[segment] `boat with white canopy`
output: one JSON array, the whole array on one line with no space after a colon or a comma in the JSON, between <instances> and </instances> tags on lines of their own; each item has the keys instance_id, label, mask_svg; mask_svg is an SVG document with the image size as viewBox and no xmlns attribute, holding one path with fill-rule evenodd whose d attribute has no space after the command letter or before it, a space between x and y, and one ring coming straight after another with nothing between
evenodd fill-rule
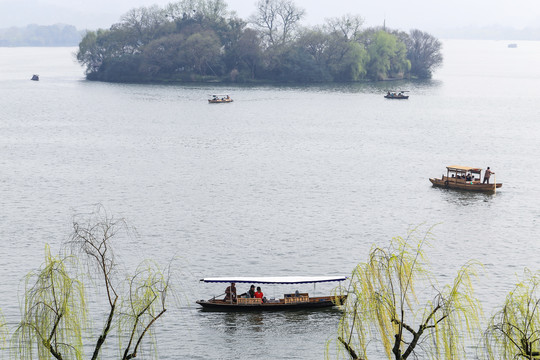
<instances>
[{"instance_id":1,"label":"boat with white canopy","mask_svg":"<svg viewBox=\"0 0 540 360\"><path fill-rule=\"evenodd\" d=\"M250 297L246 294L236 295L236 290L235 285L239 283L250 284L273 284L290 285L311 284L346 281L347 277L341 276L298 276L294 277L290 276L284 277L243 277L234 276L230 277L204 278L199 281L209 283L229 283L225 293L207 300L200 300L196 302L206 310L223 311L265 311L307 309L323 308L343 305L347 298L347 294L340 294L325 296L318 296L314 297L305 292L300 292L296 290L290 293L285 293L282 298L277 299L273 298L265 298ZM223 298L217 298L223 295L226 296Z\"/></svg>"}]
</instances>

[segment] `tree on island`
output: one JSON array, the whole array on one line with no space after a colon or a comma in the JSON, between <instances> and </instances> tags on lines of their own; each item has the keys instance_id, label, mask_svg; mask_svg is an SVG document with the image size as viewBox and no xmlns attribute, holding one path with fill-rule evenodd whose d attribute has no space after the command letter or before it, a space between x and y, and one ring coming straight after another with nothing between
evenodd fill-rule
<instances>
[{"instance_id":1,"label":"tree on island","mask_svg":"<svg viewBox=\"0 0 540 360\"><path fill-rule=\"evenodd\" d=\"M13 337L15 358L20 359L33 359L36 352L39 359L84 359L84 349L92 351L91 360L100 359L103 348L111 336L119 345L119 359L126 360L136 357L141 350L143 340L153 337L153 331L157 322L167 310L166 305L170 292L170 272L166 269L161 269L153 262L142 262L134 273L123 279L118 278L118 265L113 250L114 239L122 232L129 230L124 220L111 217L100 207L93 214L75 216L73 223L73 233L68 243L73 249L73 255L58 257L52 256L47 246L45 264L39 270L28 275L26 281L22 319ZM94 309L89 315L95 320L104 315L102 327L93 346L83 340L90 338L88 319L89 302L87 301L85 281L100 284L104 297L98 305L103 305L105 309ZM76 271L82 258L87 260L87 271L80 273Z\"/></svg>"},{"instance_id":2,"label":"tree on island","mask_svg":"<svg viewBox=\"0 0 540 360\"><path fill-rule=\"evenodd\" d=\"M267 47L272 47L283 46L290 42L294 34L294 30L298 27L299 22L305 14L305 10L297 7L292 0L259 0L256 5L256 13L251 17L250 22L254 25L256 29L259 29L260 35Z\"/></svg>"},{"instance_id":3,"label":"tree on island","mask_svg":"<svg viewBox=\"0 0 540 360\"><path fill-rule=\"evenodd\" d=\"M420 78L431 78L434 69L442 65L443 59L441 52L442 45L440 41L433 36L417 29L409 31L411 32L405 41L408 51L407 56L411 63L411 72Z\"/></svg>"},{"instance_id":4,"label":"tree on island","mask_svg":"<svg viewBox=\"0 0 540 360\"><path fill-rule=\"evenodd\" d=\"M404 43L400 41L398 37L383 30L375 31L370 37L367 47L369 58L367 66L368 72L373 80L385 80L395 78L403 78L405 73L409 71L411 67L410 61L407 58L407 50Z\"/></svg>"},{"instance_id":5,"label":"tree on island","mask_svg":"<svg viewBox=\"0 0 540 360\"><path fill-rule=\"evenodd\" d=\"M524 280L518 283L512 291L508 294L504 303L499 311L491 318L483 339L484 345L480 348L483 352L481 357L489 360L502 359L540 360L540 271L536 274L526 270Z\"/></svg>"},{"instance_id":6,"label":"tree on island","mask_svg":"<svg viewBox=\"0 0 540 360\"><path fill-rule=\"evenodd\" d=\"M132 9L109 29L88 32L79 44L77 59L86 69L87 78L91 80L126 82L225 81L323 82L336 81L340 82L408 78L429 78L436 67L441 64L440 42L428 34L415 30L409 34L382 28L362 29L363 19L358 15L347 15L327 20L322 26L302 27L300 22L306 12L294 4L293 0L261 0L257 2L255 11L248 22L238 18L223 0L181 0L162 9L156 6Z\"/></svg>"},{"instance_id":7,"label":"tree on island","mask_svg":"<svg viewBox=\"0 0 540 360\"><path fill-rule=\"evenodd\" d=\"M471 336L473 330L479 321L480 307L474 296L471 281L475 267L471 262L460 269L452 285L448 285L441 290L437 290L431 275L424 266L426 261L423 250L431 236L430 230L422 238L418 238L418 230L414 229L404 238L398 237L393 239L388 249L374 247L370 253L368 262L357 265L352 275L348 300L338 329L338 349L345 352L347 358L358 360L368 360L368 348L373 334L383 347L388 359L403 360L410 358L441 359L457 359L464 358L464 343L467 333ZM417 285L426 285L420 292Z\"/></svg>"}]
</instances>

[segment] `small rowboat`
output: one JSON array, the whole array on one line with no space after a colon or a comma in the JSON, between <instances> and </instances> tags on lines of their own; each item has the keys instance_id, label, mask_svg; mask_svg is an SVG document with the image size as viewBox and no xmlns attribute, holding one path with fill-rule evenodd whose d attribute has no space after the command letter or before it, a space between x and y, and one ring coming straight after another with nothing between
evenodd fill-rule
<instances>
[{"instance_id":1,"label":"small rowboat","mask_svg":"<svg viewBox=\"0 0 540 360\"><path fill-rule=\"evenodd\" d=\"M282 299L253 298L238 296L226 296L225 299L218 299L214 297L208 300L199 300L195 302L202 306L204 310L219 311L276 311L325 308L342 305L346 302L347 295L342 294L336 295L311 297L308 293L296 291L293 293L285 293ZM328 282L340 282L346 280L348 277L228 277L224 278L207 278L199 280L206 283L231 283L226 292L237 283L262 284L302 284Z\"/></svg>"},{"instance_id":2,"label":"small rowboat","mask_svg":"<svg viewBox=\"0 0 540 360\"><path fill-rule=\"evenodd\" d=\"M229 95L212 95L212 97L208 99L208 102L211 103L229 103L233 102Z\"/></svg>"},{"instance_id":3,"label":"small rowboat","mask_svg":"<svg viewBox=\"0 0 540 360\"><path fill-rule=\"evenodd\" d=\"M495 192L497 187L498 188L502 187L502 183L482 183L481 180L482 179L481 175L482 169L480 168L453 165L447 167L447 174L442 176L441 178L431 178L429 179L433 186L462 190L485 192Z\"/></svg>"},{"instance_id":4,"label":"small rowboat","mask_svg":"<svg viewBox=\"0 0 540 360\"><path fill-rule=\"evenodd\" d=\"M401 91L387 90L387 94L384 97L388 99L397 99L395 100L408 99L409 97L410 96L403 94L410 91Z\"/></svg>"}]
</instances>

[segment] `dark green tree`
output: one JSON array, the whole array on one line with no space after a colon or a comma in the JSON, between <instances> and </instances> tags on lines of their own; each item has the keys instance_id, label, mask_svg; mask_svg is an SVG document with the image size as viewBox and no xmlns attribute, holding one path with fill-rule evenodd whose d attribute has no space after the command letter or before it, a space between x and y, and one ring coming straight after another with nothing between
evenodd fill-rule
<instances>
[{"instance_id":1,"label":"dark green tree","mask_svg":"<svg viewBox=\"0 0 540 360\"><path fill-rule=\"evenodd\" d=\"M154 40L144 47L142 54L142 61L139 70L141 74L146 75L147 78L155 78L159 77L168 78L173 74L182 72L183 68L185 65L181 60L180 54L185 43L185 36L182 34L171 34L171 35Z\"/></svg>"},{"instance_id":2,"label":"dark green tree","mask_svg":"<svg viewBox=\"0 0 540 360\"><path fill-rule=\"evenodd\" d=\"M442 64L443 58L441 51L442 45L440 41L428 33L415 29L410 31L407 43L407 57L411 63L411 74L419 78L431 78L434 70Z\"/></svg>"},{"instance_id":3,"label":"dark green tree","mask_svg":"<svg viewBox=\"0 0 540 360\"><path fill-rule=\"evenodd\" d=\"M216 68L220 54L220 45L219 40L214 32L208 31L206 32L196 33L188 37L182 45L179 56L181 62L188 68L193 70L196 74L204 76L208 73L212 75L217 76Z\"/></svg>"},{"instance_id":4,"label":"dark green tree","mask_svg":"<svg viewBox=\"0 0 540 360\"><path fill-rule=\"evenodd\" d=\"M257 32L255 30L247 28L242 33L236 42L233 43L227 53L227 60L228 67L231 71L235 70L239 72L241 78L253 80L256 76L256 71L261 62L262 55L261 46L261 42Z\"/></svg>"},{"instance_id":5,"label":"dark green tree","mask_svg":"<svg viewBox=\"0 0 540 360\"><path fill-rule=\"evenodd\" d=\"M298 38L295 43L295 48L300 49L305 54L304 59L307 63L312 73L311 77L316 81L332 81L333 78L329 70L329 62L331 55L329 52L330 46L331 48L332 37L321 28L316 27L314 28L303 28Z\"/></svg>"},{"instance_id":6,"label":"dark green tree","mask_svg":"<svg viewBox=\"0 0 540 360\"><path fill-rule=\"evenodd\" d=\"M85 66L85 74L89 74L94 73L98 71L106 55L106 49L100 47L97 40L100 32L104 30L98 30L97 32L91 31L87 32L79 44L78 49L76 53L76 57L78 61L81 65Z\"/></svg>"}]
</instances>

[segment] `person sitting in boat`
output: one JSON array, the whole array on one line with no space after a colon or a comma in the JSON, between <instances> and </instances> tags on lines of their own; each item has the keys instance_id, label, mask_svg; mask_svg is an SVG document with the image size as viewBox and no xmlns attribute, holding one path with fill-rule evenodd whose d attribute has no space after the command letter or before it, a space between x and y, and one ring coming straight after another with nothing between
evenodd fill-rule
<instances>
[{"instance_id":1,"label":"person sitting in boat","mask_svg":"<svg viewBox=\"0 0 540 360\"><path fill-rule=\"evenodd\" d=\"M236 302L236 297L237 297L235 284L234 281L231 285L226 288L225 292L225 296L224 300L227 301Z\"/></svg>"},{"instance_id":2,"label":"person sitting in boat","mask_svg":"<svg viewBox=\"0 0 540 360\"><path fill-rule=\"evenodd\" d=\"M247 298L254 298L255 296L255 286L253 285L251 285L249 290L245 293L241 295Z\"/></svg>"},{"instance_id":3,"label":"person sitting in boat","mask_svg":"<svg viewBox=\"0 0 540 360\"><path fill-rule=\"evenodd\" d=\"M262 290L261 291L261 287L257 287L257 289L255 293L255 298L259 298L263 300L262 301L264 304L267 300L264 296Z\"/></svg>"},{"instance_id":4,"label":"person sitting in boat","mask_svg":"<svg viewBox=\"0 0 540 360\"><path fill-rule=\"evenodd\" d=\"M471 173L468 173L466 177L467 182L468 181L472 181L472 178Z\"/></svg>"}]
</instances>

